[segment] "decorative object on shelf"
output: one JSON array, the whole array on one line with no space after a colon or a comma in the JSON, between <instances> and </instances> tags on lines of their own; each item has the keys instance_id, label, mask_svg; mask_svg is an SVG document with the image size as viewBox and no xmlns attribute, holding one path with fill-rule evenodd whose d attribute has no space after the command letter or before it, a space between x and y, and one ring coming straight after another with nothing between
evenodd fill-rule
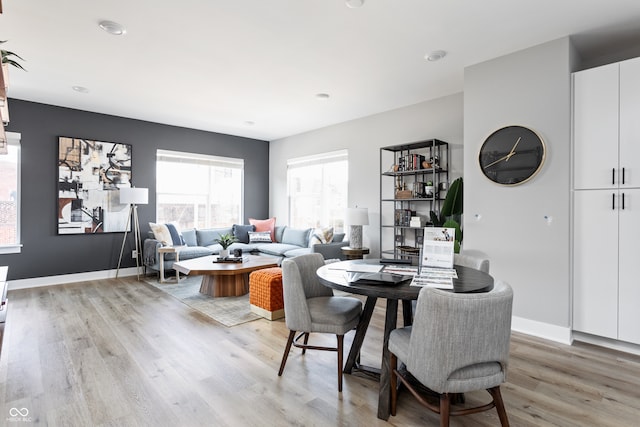
<instances>
[{"instance_id":1,"label":"decorative object on shelf","mask_svg":"<svg viewBox=\"0 0 640 427\"><path fill-rule=\"evenodd\" d=\"M138 280L140 276L140 267L142 267L141 259L142 255L142 249L140 229L137 209L139 205L144 205L148 204L148 189L146 188L125 187L120 189L119 194L119 200L120 204L127 204L130 206L121 248L116 274L116 279L118 276L129 227L130 221L133 220L133 225L135 244L135 252L137 276Z\"/></svg>"},{"instance_id":2,"label":"decorative object on shelf","mask_svg":"<svg viewBox=\"0 0 640 427\"><path fill-rule=\"evenodd\" d=\"M58 234L87 234L111 232L123 232L128 230L128 206L120 204L118 190L131 187L132 177L132 146L129 144L105 142L78 138L60 137L58 147L58 208L57 212Z\"/></svg>"},{"instance_id":3,"label":"decorative object on shelf","mask_svg":"<svg viewBox=\"0 0 640 427\"><path fill-rule=\"evenodd\" d=\"M398 190L397 192L396 190L395 198L398 199L409 199L413 197L413 192L410 190Z\"/></svg>"},{"instance_id":4,"label":"decorative object on shelf","mask_svg":"<svg viewBox=\"0 0 640 427\"><path fill-rule=\"evenodd\" d=\"M534 130L521 126L508 126L497 130L487 137L479 151L478 160L482 172L487 178L496 183L509 186L518 185L526 182L535 176L541 169L546 157L546 150L544 141Z\"/></svg>"},{"instance_id":5,"label":"decorative object on shelf","mask_svg":"<svg viewBox=\"0 0 640 427\"><path fill-rule=\"evenodd\" d=\"M222 246L222 250L219 253L219 258L226 259L229 255L228 247L234 243L239 241L234 235L226 233L221 235L216 239L214 241Z\"/></svg>"},{"instance_id":6,"label":"decorative object on shelf","mask_svg":"<svg viewBox=\"0 0 640 427\"><path fill-rule=\"evenodd\" d=\"M362 226L369 225L368 210L367 208L359 208L348 208L346 222L350 227L350 247L356 249L360 249L363 247L362 236Z\"/></svg>"}]
</instances>

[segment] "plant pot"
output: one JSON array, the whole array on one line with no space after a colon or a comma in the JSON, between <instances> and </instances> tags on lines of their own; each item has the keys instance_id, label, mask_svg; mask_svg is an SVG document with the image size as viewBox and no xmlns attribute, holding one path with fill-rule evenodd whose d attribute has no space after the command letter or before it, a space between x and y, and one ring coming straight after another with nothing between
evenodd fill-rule
<instances>
[{"instance_id":1,"label":"plant pot","mask_svg":"<svg viewBox=\"0 0 640 427\"><path fill-rule=\"evenodd\" d=\"M219 253L219 258L227 258L229 255L229 250L227 249L221 249Z\"/></svg>"}]
</instances>

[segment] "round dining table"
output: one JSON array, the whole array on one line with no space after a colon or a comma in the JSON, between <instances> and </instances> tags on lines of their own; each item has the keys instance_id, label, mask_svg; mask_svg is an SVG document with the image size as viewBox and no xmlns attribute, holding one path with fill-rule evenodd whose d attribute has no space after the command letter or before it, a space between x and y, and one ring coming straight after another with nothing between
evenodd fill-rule
<instances>
[{"instance_id":1,"label":"round dining table","mask_svg":"<svg viewBox=\"0 0 640 427\"><path fill-rule=\"evenodd\" d=\"M389 419L390 411L391 381L390 354L388 348L388 341L390 332L397 327L398 302L402 301L404 326L412 325L412 300L416 300L422 287L411 285L411 279L401 283L392 285L380 284L364 284L349 282L347 273L362 270L357 264L368 264L366 268L373 268L379 264L379 260L368 260L344 261L327 264L317 269L317 276L322 284L333 289L366 297L365 305L343 370L345 374L351 374L354 370L379 379L378 418L385 420ZM378 298L386 298L385 326L383 336L381 369L372 368L359 365L359 354ZM468 267L454 265L457 275L453 280L453 288L451 292L473 293L478 292L487 292L493 289L494 278L487 273Z\"/></svg>"}]
</instances>

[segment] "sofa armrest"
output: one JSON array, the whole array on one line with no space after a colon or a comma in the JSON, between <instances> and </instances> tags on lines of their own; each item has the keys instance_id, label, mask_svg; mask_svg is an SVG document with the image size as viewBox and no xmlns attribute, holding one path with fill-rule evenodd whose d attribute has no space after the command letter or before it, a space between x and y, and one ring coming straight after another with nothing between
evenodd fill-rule
<instances>
[{"instance_id":1,"label":"sofa armrest","mask_svg":"<svg viewBox=\"0 0 640 427\"><path fill-rule=\"evenodd\" d=\"M332 259L338 259L345 260L346 256L342 254L341 248L349 245L350 241L343 241L339 242L332 242L324 244L315 244L311 246L311 253L318 253L322 254L325 260Z\"/></svg>"},{"instance_id":2,"label":"sofa armrest","mask_svg":"<svg viewBox=\"0 0 640 427\"><path fill-rule=\"evenodd\" d=\"M146 238L143 244L143 264L148 267L158 266L159 261L159 256L158 249L163 246L160 241L150 238Z\"/></svg>"}]
</instances>

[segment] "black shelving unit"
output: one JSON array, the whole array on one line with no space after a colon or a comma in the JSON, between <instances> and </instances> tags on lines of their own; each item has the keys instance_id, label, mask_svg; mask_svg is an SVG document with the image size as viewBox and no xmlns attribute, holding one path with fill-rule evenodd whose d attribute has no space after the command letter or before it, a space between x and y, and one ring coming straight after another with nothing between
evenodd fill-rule
<instances>
[{"instance_id":1,"label":"black shelving unit","mask_svg":"<svg viewBox=\"0 0 640 427\"><path fill-rule=\"evenodd\" d=\"M444 197L443 183L448 189L449 177L448 169L449 161L449 143L436 139L421 141L384 147L380 147L380 252L382 258L405 259L417 259L422 241L424 226L430 226L430 211L439 212L441 203ZM422 217L423 226L411 226L410 217Z\"/></svg>"}]
</instances>

